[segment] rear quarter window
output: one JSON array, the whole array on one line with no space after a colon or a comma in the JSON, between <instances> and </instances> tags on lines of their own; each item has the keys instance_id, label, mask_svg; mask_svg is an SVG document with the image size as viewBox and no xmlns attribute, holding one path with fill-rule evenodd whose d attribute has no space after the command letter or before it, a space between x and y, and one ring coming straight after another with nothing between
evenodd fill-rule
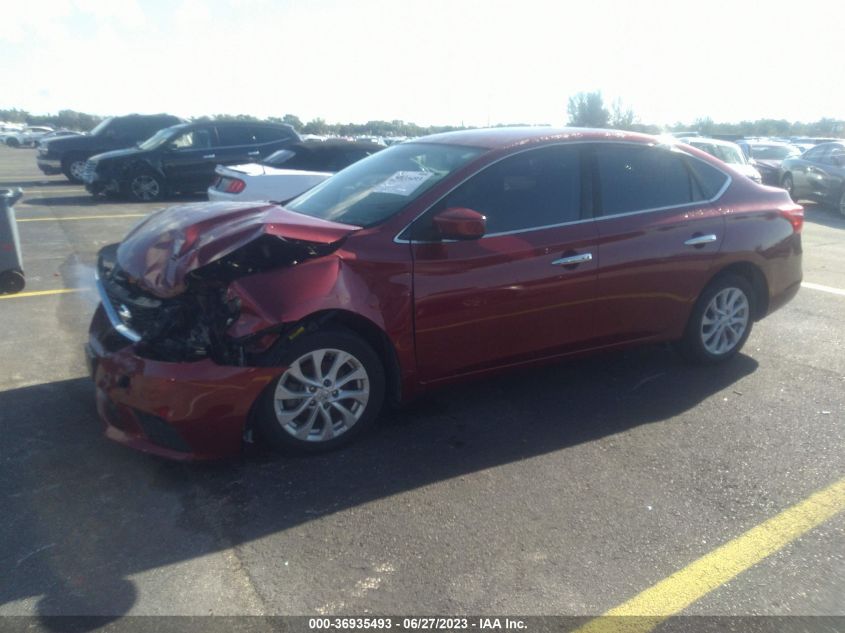
<instances>
[{"instance_id":1,"label":"rear quarter window","mask_svg":"<svg viewBox=\"0 0 845 633\"><path fill-rule=\"evenodd\" d=\"M704 200L709 200L717 196L728 181L729 177L723 172L701 160L693 158L688 158L687 163L692 172Z\"/></svg>"}]
</instances>

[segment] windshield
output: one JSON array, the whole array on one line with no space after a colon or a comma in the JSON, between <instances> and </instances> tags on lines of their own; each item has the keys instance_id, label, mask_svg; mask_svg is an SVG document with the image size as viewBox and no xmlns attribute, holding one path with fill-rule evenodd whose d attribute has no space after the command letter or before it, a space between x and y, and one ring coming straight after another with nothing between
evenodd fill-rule
<instances>
[{"instance_id":1,"label":"windshield","mask_svg":"<svg viewBox=\"0 0 845 633\"><path fill-rule=\"evenodd\" d=\"M91 135L97 135L111 123L114 117L109 117L102 121L92 129L89 133Z\"/></svg>"},{"instance_id":2,"label":"windshield","mask_svg":"<svg viewBox=\"0 0 845 633\"><path fill-rule=\"evenodd\" d=\"M286 208L305 215L363 227L371 226L389 218L444 178L482 153L482 149L445 145L414 143L396 145L355 163L289 203Z\"/></svg>"},{"instance_id":3,"label":"windshield","mask_svg":"<svg viewBox=\"0 0 845 633\"><path fill-rule=\"evenodd\" d=\"M756 159L767 160L782 160L790 156L798 155L802 152L799 148L792 146L753 145L750 148L752 157Z\"/></svg>"},{"instance_id":4,"label":"windshield","mask_svg":"<svg viewBox=\"0 0 845 633\"><path fill-rule=\"evenodd\" d=\"M155 133L155 134L144 141L138 144L138 148L144 150L151 150L160 146L168 140L172 135L174 131L173 128L165 128Z\"/></svg>"},{"instance_id":5,"label":"windshield","mask_svg":"<svg viewBox=\"0 0 845 633\"><path fill-rule=\"evenodd\" d=\"M260 163L269 166L278 167L294 156L295 156L295 152L289 149L281 149L271 154Z\"/></svg>"}]
</instances>

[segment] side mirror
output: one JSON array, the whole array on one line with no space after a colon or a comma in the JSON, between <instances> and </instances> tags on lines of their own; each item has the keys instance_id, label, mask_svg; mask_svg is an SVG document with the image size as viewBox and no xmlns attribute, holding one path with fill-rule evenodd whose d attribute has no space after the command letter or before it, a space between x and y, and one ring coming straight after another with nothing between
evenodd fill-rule
<instances>
[{"instance_id":1,"label":"side mirror","mask_svg":"<svg viewBox=\"0 0 845 633\"><path fill-rule=\"evenodd\" d=\"M439 235L444 239L469 240L482 238L486 231L486 218L483 214L471 209L459 207L450 207L436 214L433 218L433 224Z\"/></svg>"}]
</instances>

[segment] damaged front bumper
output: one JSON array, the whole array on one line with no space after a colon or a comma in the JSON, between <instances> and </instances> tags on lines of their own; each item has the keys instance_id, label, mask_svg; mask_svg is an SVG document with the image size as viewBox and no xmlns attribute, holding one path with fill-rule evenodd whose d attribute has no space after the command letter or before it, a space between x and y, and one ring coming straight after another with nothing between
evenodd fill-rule
<instances>
[{"instance_id":1,"label":"damaged front bumper","mask_svg":"<svg viewBox=\"0 0 845 633\"><path fill-rule=\"evenodd\" d=\"M168 362L143 358L136 353L135 345L114 330L101 305L93 318L86 351L95 386L98 413L105 424L105 435L110 439L132 448L166 458L184 461L219 459L239 455L253 405L267 385L284 372L285 367L256 367L219 365L209 358L190 362Z\"/></svg>"}]
</instances>

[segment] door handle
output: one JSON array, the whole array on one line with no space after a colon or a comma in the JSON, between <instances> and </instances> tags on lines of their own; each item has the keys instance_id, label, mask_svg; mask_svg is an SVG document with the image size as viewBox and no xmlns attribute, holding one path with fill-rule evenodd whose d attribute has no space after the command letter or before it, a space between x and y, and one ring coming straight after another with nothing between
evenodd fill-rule
<instances>
[{"instance_id":1,"label":"door handle","mask_svg":"<svg viewBox=\"0 0 845 633\"><path fill-rule=\"evenodd\" d=\"M203 157L201 158L207 159L211 158L215 158L217 156L214 154L206 154L208 155L203 155Z\"/></svg>"},{"instance_id":2,"label":"door handle","mask_svg":"<svg viewBox=\"0 0 845 633\"><path fill-rule=\"evenodd\" d=\"M568 266L572 265L576 265L587 262L592 261L592 253L585 253L583 254L564 257L553 261L552 265Z\"/></svg>"},{"instance_id":3,"label":"door handle","mask_svg":"<svg viewBox=\"0 0 845 633\"><path fill-rule=\"evenodd\" d=\"M252 152L248 152L248 155L253 156L259 155L261 153L258 151L254 151Z\"/></svg>"},{"instance_id":4,"label":"door handle","mask_svg":"<svg viewBox=\"0 0 845 633\"><path fill-rule=\"evenodd\" d=\"M693 237L685 241L683 245L690 246L702 246L708 243L715 242L719 238L714 234L707 234Z\"/></svg>"}]
</instances>

